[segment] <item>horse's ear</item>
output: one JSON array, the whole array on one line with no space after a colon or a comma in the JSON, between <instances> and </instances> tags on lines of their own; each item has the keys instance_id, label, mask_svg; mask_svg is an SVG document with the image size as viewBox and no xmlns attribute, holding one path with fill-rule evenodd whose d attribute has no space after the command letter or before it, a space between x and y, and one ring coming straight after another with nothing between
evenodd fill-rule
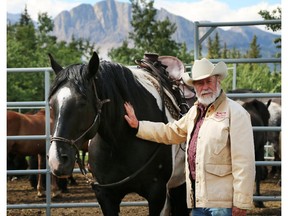
<instances>
[{"instance_id":1,"label":"horse's ear","mask_svg":"<svg viewBox=\"0 0 288 216\"><path fill-rule=\"evenodd\" d=\"M98 54L95 52L93 52L93 54L90 60L89 59L88 68L88 74L89 78L94 77L96 74L99 68L100 61L99 58Z\"/></svg>"},{"instance_id":2,"label":"horse's ear","mask_svg":"<svg viewBox=\"0 0 288 216\"><path fill-rule=\"evenodd\" d=\"M50 59L50 63L52 68L57 75L61 70L63 70L62 66L60 66L54 59L53 57L49 52L48 55Z\"/></svg>"},{"instance_id":3,"label":"horse's ear","mask_svg":"<svg viewBox=\"0 0 288 216\"><path fill-rule=\"evenodd\" d=\"M269 99L267 102L266 106L268 109L272 101L272 99Z\"/></svg>"}]
</instances>

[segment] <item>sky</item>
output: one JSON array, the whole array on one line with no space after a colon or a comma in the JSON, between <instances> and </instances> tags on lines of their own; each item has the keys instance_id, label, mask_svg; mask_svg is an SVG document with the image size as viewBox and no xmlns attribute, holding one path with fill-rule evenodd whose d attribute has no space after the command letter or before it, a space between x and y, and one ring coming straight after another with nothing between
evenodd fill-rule
<instances>
[{"instance_id":1,"label":"sky","mask_svg":"<svg viewBox=\"0 0 288 216\"><path fill-rule=\"evenodd\" d=\"M266 10L271 11L281 5L281 0L209 0L154 0L154 7L158 9L163 8L173 14L182 16L191 21L216 21L220 22L235 21L248 21L263 20L261 16L257 13L261 10ZM37 20L37 14L40 12L46 12L53 18L63 10L69 10L80 4L85 3L93 5L101 0L11 0L7 1L7 11L10 13L19 13L23 12L26 3L29 15L30 14L33 19ZM128 0L117 0L120 2L131 2Z\"/></svg>"}]
</instances>

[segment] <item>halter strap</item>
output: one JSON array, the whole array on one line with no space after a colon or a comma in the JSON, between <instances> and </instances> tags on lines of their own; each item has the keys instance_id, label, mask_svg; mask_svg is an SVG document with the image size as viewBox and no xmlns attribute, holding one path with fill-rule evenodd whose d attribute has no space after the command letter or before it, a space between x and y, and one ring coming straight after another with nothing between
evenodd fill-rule
<instances>
[{"instance_id":1,"label":"halter strap","mask_svg":"<svg viewBox=\"0 0 288 216\"><path fill-rule=\"evenodd\" d=\"M77 147L77 143L83 139L86 135L92 131L97 131L100 124L100 116L102 107L104 103L110 102L110 99L105 99L101 101L98 96L96 87L95 82L95 80L93 80L93 87L97 103L97 113L92 124L91 125L87 130L76 139L74 140L70 140L66 138L57 136L51 136L50 141L51 144L54 141L58 141L69 144L70 145L76 150L76 161L79 166L81 173L86 176L87 172L87 171L83 165L82 161L80 157L79 148Z\"/></svg>"}]
</instances>

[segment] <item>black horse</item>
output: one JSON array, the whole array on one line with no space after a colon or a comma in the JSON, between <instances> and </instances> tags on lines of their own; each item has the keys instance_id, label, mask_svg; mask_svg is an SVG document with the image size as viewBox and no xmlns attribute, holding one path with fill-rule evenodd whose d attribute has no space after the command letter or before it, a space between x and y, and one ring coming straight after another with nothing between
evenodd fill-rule
<instances>
[{"instance_id":1,"label":"black horse","mask_svg":"<svg viewBox=\"0 0 288 216\"><path fill-rule=\"evenodd\" d=\"M273 146L274 154L274 161L281 161L281 132L279 131L269 131L268 134L268 142ZM281 105L278 103L272 101L269 106L268 109L270 113L269 126L281 126ZM270 173L273 177L273 178L277 178L281 177L281 167L275 166L273 166ZM281 182L282 181L278 182L281 183Z\"/></svg>"},{"instance_id":2,"label":"black horse","mask_svg":"<svg viewBox=\"0 0 288 216\"><path fill-rule=\"evenodd\" d=\"M252 126L268 126L268 124L270 116L267 105L260 101L256 99L252 99L254 100L249 100L245 102L243 102L242 106L248 111L251 117L251 120ZM253 134L254 139L255 161L264 161L264 154L265 156L264 149L265 151L264 146L268 140L267 136L267 132L259 131L254 131ZM256 196L260 196L260 182L266 178L268 173L267 168L262 166L256 166L256 187L255 194ZM255 207L264 207L264 205L262 201L255 201L254 203ZM268 107L269 105L271 103L268 103Z\"/></svg>"},{"instance_id":3,"label":"black horse","mask_svg":"<svg viewBox=\"0 0 288 216\"><path fill-rule=\"evenodd\" d=\"M56 176L63 177L71 175L76 159L79 160L79 147L89 139L93 138L88 148L89 156L89 169L94 177L90 180L91 184L104 215L118 215L120 210L119 205L126 194L134 192L145 198L148 202L149 210L149 215L188 215L185 190L184 161L184 152L180 145L166 146L136 138L136 131L130 128L124 118L124 102L128 101L132 104L139 119L160 122L166 122L173 120L169 111L164 105L161 88L154 77L141 69L133 70L119 64L105 61L100 62L98 55L94 53L88 64L74 64L63 69L50 54L51 66L57 75L50 91L49 102L55 119L54 131L48 156L51 170ZM174 194L180 194L174 191L178 186L182 192L179 197L170 197ZM175 169L177 160L181 164ZM171 194L169 188L174 188Z\"/></svg>"}]
</instances>

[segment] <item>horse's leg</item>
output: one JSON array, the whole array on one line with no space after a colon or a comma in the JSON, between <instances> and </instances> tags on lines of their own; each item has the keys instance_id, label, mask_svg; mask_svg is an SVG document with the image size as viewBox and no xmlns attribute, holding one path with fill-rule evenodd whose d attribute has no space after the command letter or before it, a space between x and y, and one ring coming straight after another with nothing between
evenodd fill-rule
<instances>
[{"instance_id":1,"label":"horse's leg","mask_svg":"<svg viewBox=\"0 0 288 216\"><path fill-rule=\"evenodd\" d=\"M38 169L38 155L32 155L34 156L29 156L29 167L27 168L32 169ZM38 174L32 174L30 175L29 176L29 180L31 187L34 187L32 188L37 189L38 181Z\"/></svg>"},{"instance_id":2,"label":"horse's leg","mask_svg":"<svg viewBox=\"0 0 288 216\"><path fill-rule=\"evenodd\" d=\"M152 181L149 185L148 182L145 186L147 187L142 190L145 193L138 194L144 197L148 202L149 212L149 216L170 215L167 213L171 211L170 206L170 202L166 188L166 182L162 181L158 179L157 182Z\"/></svg>"},{"instance_id":3,"label":"horse's leg","mask_svg":"<svg viewBox=\"0 0 288 216\"><path fill-rule=\"evenodd\" d=\"M185 216L186 215L188 216L189 214L189 209L187 208L186 193L186 183L185 183L175 188L173 188L169 190L170 199L171 207L171 213L170 215L174 216L181 215Z\"/></svg>"},{"instance_id":4,"label":"horse's leg","mask_svg":"<svg viewBox=\"0 0 288 216\"><path fill-rule=\"evenodd\" d=\"M255 161L264 161L264 144L266 143L266 139L265 134L263 136L263 133L259 132L255 132L253 133L254 137L255 153ZM260 196L260 183L263 178L264 172L264 167L262 166L256 166L256 177L255 182L256 180L255 194L256 196ZM254 206L256 207L263 208L265 207L263 203L263 201L254 201Z\"/></svg>"},{"instance_id":5,"label":"horse's leg","mask_svg":"<svg viewBox=\"0 0 288 216\"><path fill-rule=\"evenodd\" d=\"M72 173L70 177L68 177L69 182L70 180L70 185L74 185L75 186L79 184L77 183L75 178L74 177Z\"/></svg>"},{"instance_id":6,"label":"horse's leg","mask_svg":"<svg viewBox=\"0 0 288 216\"><path fill-rule=\"evenodd\" d=\"M257 166L256 169L256 177L255 194L253 195L260 196L260 184L262 177L262 168L261 166ZM264 208L265 207L263 201L254 201L254 203L255 207L262 208Z\"/></svg>"},{"instance_id":7,"label":"horse's leg","mask_svg":"<svg viewBox=\"0 0 288 216\"><path fill-rule=\"evenodd\" d=\"M93 188L94 192L95 192L96 198L101 208L103 215L108 216L118 216L120 211L120 204L122 200L125 195L122 196L117 193L113 193L109 190L105 189Z\"/></svg>"},{"instance_id":8,"label":"horse's leg","mask_svg":"<svg viewBox=\"0 0 288 216\"><path fill-rule=\"evenodd\" d=\"M51 179L52 193L51 197L54 198L60 195L61 193L61 191L58 186L57 181L57 177L55 176L51 173Z\"/></svg>"},{"instance_id":9,"label":"horse's leg","mask_svg":"<svg viewBox=\"0 0 288 216\"><path fill-rule=\"evenodd\" d=\"M65 178L57 178L56 176L56 181L59 191L60 189L62 193L66 193L70 192L68 190L68 178L69 178L71 177Z\"/></svg>"},{"instance_id":10,"label":"horse's leg","mask_svg":"<svg viewBox=\"0 0 288 216\"><path fill-rule=\"evenodd\" d=\"M260 196L260 179L256 179L256 191L254 195L256 196ZM263 201L254 201L254 206L258 208L263 208L265 207Z\"/></svg>"},{"instance_id":11,"label":"horse's leg","mask_svg":"<svg viewBox=\"0 0 288 216\"><path fill-rule=\"evenodd\" d=\"M278 138L275 138L275 142L273 143L274 155L274 161L281 161L280 144L280 135L277 136L279 137L275 136ZM273 166L270 173L271 173L274 179L276 179L280 177L281 175L281 167Z\"/></svg>"},{"instance_id":12,"label":"horse's leg","mask_svg":"<svg viewBox=\"0 0 288 216\"><path fill-rule=\"evenodd\" d=\"M45 195L45 191L43 186L43 182L42 175L40 172L38 175L37 193L37 196L40 197L44 197ZM40 154L38 154L38 169L39 171L42 167L42 155Z\"/></svg>"},{"instance_id":13,"label":"horse's leg","mask_svg":"<svg viewBox=\"0 0 288 216\"><path fill-rule=\"evenodd\" d=\"M82 164L84 168L85 166L85 161L86 151L84 150L82 150Z\"/></svg>"}]
</instances>

